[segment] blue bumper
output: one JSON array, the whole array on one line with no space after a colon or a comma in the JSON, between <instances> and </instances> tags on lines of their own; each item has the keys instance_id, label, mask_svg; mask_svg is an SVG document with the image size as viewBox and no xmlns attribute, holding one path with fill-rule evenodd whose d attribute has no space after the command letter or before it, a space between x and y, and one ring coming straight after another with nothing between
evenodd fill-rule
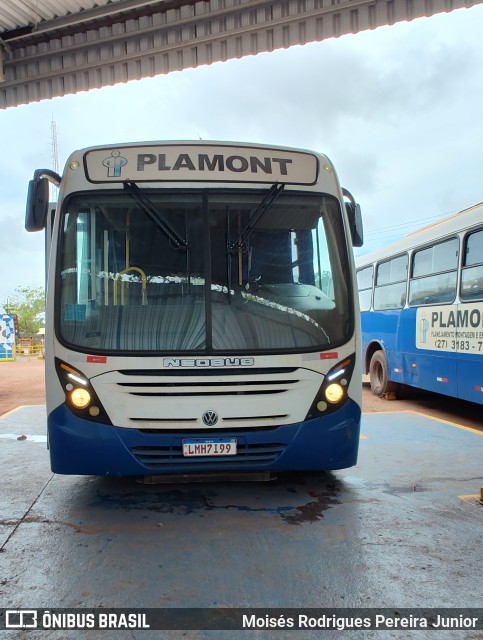
<instances>
[{"instance_id":1,"label":"blue bumper","mask_svg":"<svg viewBox=\"0 0 483 640\"><path fill-rule=\"evenodd\" d=\"M351 467L357 463L361 412L357 404L350 400L341 409L327 416L296 424L261 430L202 433L156 433L95 423L76 417L63 405L54 410L48 417L48 428L51 468L54 473L105 476L127 476L232 473L253 473L283 471L331 470ZM182 438L204 438L208 437L235 437L237 441L237 456L184 458L182 454Z\"/></svg>"}]
</instances>

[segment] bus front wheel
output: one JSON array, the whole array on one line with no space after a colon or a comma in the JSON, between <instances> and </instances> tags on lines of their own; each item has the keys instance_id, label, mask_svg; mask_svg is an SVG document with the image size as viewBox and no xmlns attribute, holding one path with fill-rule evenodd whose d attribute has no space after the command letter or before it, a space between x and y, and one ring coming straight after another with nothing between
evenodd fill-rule
<instances>
[{"instance_id":1,"label":"bus front wheel","mask_svg":"<svg viewBox=\"0 0 483 640\"><path fill-rule=\"evenodd\" d=\"M378 350L373 355L370 361L369 370L369 374L371 389L373 394L379 397L383 397L390 392L395 392L397 388L397 384L388 380L388 367L386 357L382 350Z\"/></svg>"}]
</instances>

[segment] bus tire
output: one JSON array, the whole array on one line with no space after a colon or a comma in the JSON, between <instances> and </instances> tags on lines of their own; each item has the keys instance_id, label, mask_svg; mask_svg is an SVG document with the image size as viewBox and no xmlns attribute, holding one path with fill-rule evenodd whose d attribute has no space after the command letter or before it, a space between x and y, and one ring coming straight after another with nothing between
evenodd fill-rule
<instances>
[{"instance_id":1,"label":"bus tire","mask_svg":"<svg viewBox=\"0 0 483 640\"><path fill-rule=\"evenodd\" d=\"M371 389L373 394L378 397L382 397L391 392L396 392L398 384L388 380L388 367L385 353L381 350L377 350L371 357L369 368L369 374Z\"/></svg>"}]
</instances>

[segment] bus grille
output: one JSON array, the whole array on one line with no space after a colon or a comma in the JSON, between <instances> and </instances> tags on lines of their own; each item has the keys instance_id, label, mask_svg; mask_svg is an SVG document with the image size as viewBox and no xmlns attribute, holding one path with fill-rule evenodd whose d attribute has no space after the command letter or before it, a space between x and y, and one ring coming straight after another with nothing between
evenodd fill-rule
<instances>
[{"instance_id":1,"label":"bus grille","mask_svg":"<svg viewBox=\"0 0 483 640\"><path fill-rule=\"evenodd\" d=\"M296 368L279 368L253 369L248 373L235 369L209 370L191 370L187 371L171 370L122 370L118 372L128 380L120 379L116 384L131 395L150 397L171 396L175 394L180 397L187 396L258 395L283 393L301 381ZM271 376L284 376L273 380ZM143 378L149 377L150 381L146 382Z\"/></svg>"},{"instance_id":2,"label":"bus grille","mask_svg":"<svg viewBox=\"0 0 483 640\"><path fill-rule=\"evenodd\" d=\"M248 371L237 368L172 370L166 369L121 370L108 372L92 378L92 384L113 424L117 426L142 430L159 430L184 432L207 428L202 419L206 410L215 411L218 415L216 426L211 427L215 431L225 429L237 429L270 428L302 422L324 378L321 374L305 368L289 367L269 368L253 368Z\"/></svg>"},{"instance_id":3,"label":"bus grille","mask_svg":"<svg viewBox=\"0 0 483 640\"><path fill-rule=\"evenodd\" d=\"M180 446L140 446L132 448L131 452L137 461L144 466L151 468L187 464L191 465L203 463L210 464L214 462L236 465L255 462L256 463L272 463L282 454L285 448L285 444L272 443L268 444L239 444L236 456L195 457L184 457Z\"/></svg>"}]
</instances>

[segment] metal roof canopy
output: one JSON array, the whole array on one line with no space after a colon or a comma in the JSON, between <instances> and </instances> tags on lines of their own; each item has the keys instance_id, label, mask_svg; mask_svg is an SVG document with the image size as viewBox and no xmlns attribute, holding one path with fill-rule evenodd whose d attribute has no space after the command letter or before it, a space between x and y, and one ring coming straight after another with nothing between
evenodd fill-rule
<instances>
[{"instance_id":1,"label":"metal roof canopy","mask_svg":"<svg viewBox=\"0 0 483 640\"><path fill-rule=\"evenodd\" d=\"M329 38L465 7L469 8L482 0L163 0L0 0L0 108L4 108L189 68Z\"/></svg>"}]
</instances>

